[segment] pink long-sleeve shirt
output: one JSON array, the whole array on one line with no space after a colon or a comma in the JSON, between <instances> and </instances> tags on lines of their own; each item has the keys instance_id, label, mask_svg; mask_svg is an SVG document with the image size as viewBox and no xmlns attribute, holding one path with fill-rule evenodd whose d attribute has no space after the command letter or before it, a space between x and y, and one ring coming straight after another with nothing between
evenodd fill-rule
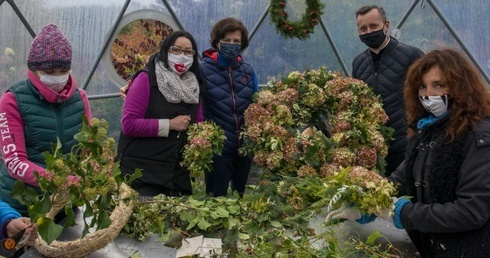
<instances>
[{"instance_id":1,"label":"pink long-sleeve shirt","mask_svg":"<svg viewBox=\"0 0 490 258\"><path fill-rule=\"evenodd\" d=\"M3 160L11 177L31 185L38 186L34 174L36 170L41 175L45 173L45 169L29 160L27 154L24 133L24 123L18 108L17 101L12 92L5 92L0 100L0 147ZM77 87L77 83L71 74L66 87L59 93L55 92L43 84L36 75L32 71L28 71L28 79L45 99L47 101L51 103L56 103L59 98L64 102L73 95ZM79 89L85 109L84 115L91 121L91 112L89 102L86 93L83 89Z\"/></svg>"},{"instance_id":2,"label":"pink long-sleeve shirt","mask_svg":"<svg viewBox=\"0 0 490 258\"><path fill-rule=\"evenodd\" d=\"M150 83L148 75L146 72L141 72L132 82L126 97L123 110L121 127L124 134L131 137L158 137L159 129L161 130L162 123L158 121L163 119L149 118L145 118L149 103L150 95ZM202 105L200 102L196 120L198 122L202 121Z\"/></svg>"},{"instance_id":3,"label":"pink long-sleeve shirt","mask_svg":"<svg viewBox=\"0 0 490 258\"><path fill-rule=\"evenodd\" d=\"M121 126L124 134L131 137L157 137L158 135L159 119L153 118L145 118L145 115L148 108L150 96L150 85L149 78L146 72L141 72L132 82L126 97L124 105Z\"/></svg>"}]
</instances>

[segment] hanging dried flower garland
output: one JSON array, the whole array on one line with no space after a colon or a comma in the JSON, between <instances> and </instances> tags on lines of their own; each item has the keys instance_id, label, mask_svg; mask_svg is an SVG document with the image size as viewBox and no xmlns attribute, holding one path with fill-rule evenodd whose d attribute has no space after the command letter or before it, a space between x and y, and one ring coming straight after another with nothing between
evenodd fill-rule
<instances>
[{"instance_id":1,"label":"hanging dried flower garland","mask_svg":"<svg viewBox=\"0 0 490 258\"><path fill-rule=\"evenodd\" d=\"M306 0L306 5L307 5L305 13L300 21L288 21L288 14L285 10L286 0L271 0L271 3L269 11L270 13L272 22L276 25L276 29L278 30L281 35L287 38L297 38L301 40L307 39L311 33L313 33L315 27L318 23L320 18L323 13L324 4L319 1L321 0Z\"/></svg>"}]
</instances>

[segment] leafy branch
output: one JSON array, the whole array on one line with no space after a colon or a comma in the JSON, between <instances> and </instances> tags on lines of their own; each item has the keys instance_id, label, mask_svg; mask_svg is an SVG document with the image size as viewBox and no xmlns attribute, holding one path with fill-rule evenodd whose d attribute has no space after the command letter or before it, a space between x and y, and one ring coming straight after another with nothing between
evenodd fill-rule
<instances>
[{"instance_id":1,"label":"leafy branch","mask_svg":"<svg viewBox=\"0 0 490 258\"><path fill-rule=\"evenodd\" d=\"M69 153L63 153L60 141L52 145L52 151L44 153L46 161L46 172L42 174L36 172L35 174L41 193L19 181L15 183L12 196L22 203L28 206L29 216L32 222L39 224L39 234L48 244L57 239L64 228L76 225L73 206L85 206L83 217L84 226L82 237L89 233L89 229L95 227L97 231L111 226L110 214L116 205L120 186L123 181L118 162L114 162L115 152L115 142L113 138L107 138L108 123L104 120L93 118L93 125L89 125L88 121L84 116L81 131L74 136L78 142ZM63 226L56 224L53 218L63 208L67 219ZM129 183L141 174L136 173L129 179Z\"/></svg>"}]
</instances>

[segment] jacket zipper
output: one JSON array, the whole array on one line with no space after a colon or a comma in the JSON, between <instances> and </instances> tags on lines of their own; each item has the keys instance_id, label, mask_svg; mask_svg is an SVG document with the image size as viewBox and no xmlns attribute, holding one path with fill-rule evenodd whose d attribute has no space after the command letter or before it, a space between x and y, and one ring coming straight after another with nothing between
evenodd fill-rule
<instances>
[{"instance_id":1,"label":"jacket zipper","mask_svg":"<svg viewBox=\"0 0 490 258\"><path fill-rule=\"evenodd\" d=\"M237 145L239 149L240 147L240 142L238 120L236 113L236 98L233 85L232 74L232 68L230 67L228 68L229 76L230 88L232 96L233 104L233 114L235 121L235 125L237 137Z\"/></svg>"},{"instance_id":2,"label":"jacket zipper","mask_svg":"<svg viewBox=\"0 0 490 258\"><path fill-rule=\"evenodd\" d=\"M64 141L64 132L63 123L59 109L60 109L61 104L55 105L57 104L53 104L53 107L55 111L58 125L58 135L59 139L63 146L64 146L65 142Z\"/></svg>"}]
</instances>

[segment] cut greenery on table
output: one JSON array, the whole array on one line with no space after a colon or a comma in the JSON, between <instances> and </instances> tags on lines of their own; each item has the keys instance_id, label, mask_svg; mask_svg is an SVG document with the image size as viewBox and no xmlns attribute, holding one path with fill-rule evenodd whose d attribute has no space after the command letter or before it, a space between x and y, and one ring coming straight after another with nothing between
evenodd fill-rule
<instances>
[{"instance_id":1,"label":"cut greenery on table","mask_svg":"<svg viewBox=\"0 0 490 258\"><path fill-rule=\"evenodd\" d=\"M250 186L242 197L231 194L225 197L212 198L195 189L193 196L179 197L158 196L150 200L138 203L125 229L129 235L145 241L150 233L162 234L166 240L176 234L188 237L199 235L223 238L224 253L238 257L262 256L287 257L343 257L346 251L328 228L310 228L309 224L320 212L346 205L355 204L365 213L376 213L392 205L390 197L396 192L394 186L379 174L383 169L387 149L386 140L390 139L392 130L384 126L387 117L378 98L364 82L321 69L303 72L293 72L281 81L272 81L254 97L254 101L245 112L245 126L241 132L245 142L241 149L242 155L250 155L261 168L263 172L256 185ZM372 235L368 241L362 243L362 252L388 257L396 251L391 245L382 251L373 241L380 237L379 233ZM198 159L185 161L189 168L198 163ZM207 142L208 154L215 153ZM200 165L201 174L207 169ZM361 245L357 243L350 252ZM188 155L184 159L198 156ZM202 179L197 177L195 185Z\"/></svg>"}]
</instances>

